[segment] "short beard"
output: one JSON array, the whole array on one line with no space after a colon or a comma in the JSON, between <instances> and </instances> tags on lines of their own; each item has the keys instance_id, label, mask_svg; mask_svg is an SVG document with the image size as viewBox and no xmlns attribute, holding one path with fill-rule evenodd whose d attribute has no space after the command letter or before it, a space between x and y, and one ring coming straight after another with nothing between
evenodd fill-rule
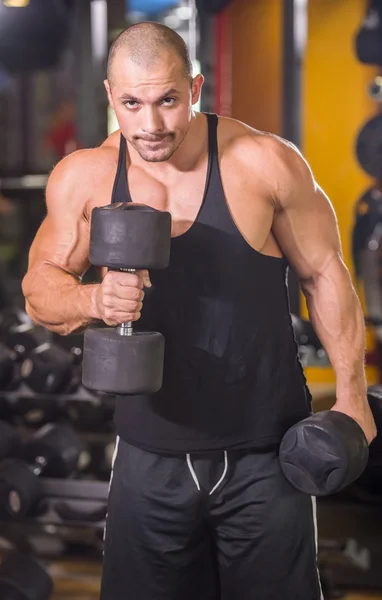
<instances>
[{"instance_id":1,"label":"short beard","mask_svg":"<svg viewBox=\"0 0 382 600\"><path fill-rule=\"evenodd\" d=\"M139 155L144 161L149 162L164 162L169 160L177 150L178 146L174 144L169 147L156 151L149 151L142 148L139 143L138 144L135 140L132 144L134 148Z\"/></svg>"},{"instance_id":2,"label":"short beard","mask_svg":"<svg viewBox=\"0 0 382 600\"><path fill-rule=\"evenodd\" d=\"M172 140L172 142L169 147L163 149L156 152L154 151L148 151L143 148L140 144L138 139L133 138L130 142L133 147L142 159L147 162L157 163L158 162L165 162L171 159L182 143L186 135L188 130L187 130L180 141L177 143L175 136Z\"/></svg>"}]
</instances>

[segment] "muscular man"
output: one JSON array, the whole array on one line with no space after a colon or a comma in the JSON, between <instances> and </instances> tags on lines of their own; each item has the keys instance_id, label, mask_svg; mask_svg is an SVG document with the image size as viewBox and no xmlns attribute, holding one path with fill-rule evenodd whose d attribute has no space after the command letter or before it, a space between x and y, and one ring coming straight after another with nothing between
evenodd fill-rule
<instances>
[{"instance_id":1,"label":"muscular man","mask_svg":"<svg viewBox=\"0 0 382 600\"><path fill-rule=\"evenodd\" d=\"M313 498L295 490L281 474L277 455L279 442L289 426L311 414L311 400L297 355L287 298L286 271L289 262L297 272L308 303L311 320L336 372L337 400L334 408L357 419L370 443L377 431L367 402L364 366L364 319L343 259L335 216L331 204L314 179L308 164L291 144L273 135L265 134L235 120L194 112L204 79L200 74L194 78L186 46L175 32L157 23L134 24L120 35L111 48L105 87L121 128L97 148L75 152L56 166L47 186L47 215L31 248L29 269L22 285L31 319L65 336L98 320L113 326L133 319L140 328L163 332L166 342L164 381L161 391L151 396L117 397L115 419L118 441L109 501L101 598L105 600L319 600L321 593L316 563L315 514ZM93 207L127 201L142 203L171 212L173 222L170 266L165 271L135 274L108 272L99 284L82 285L81 278L88 268L89 222Z\"/></svg>"}]
</instances>

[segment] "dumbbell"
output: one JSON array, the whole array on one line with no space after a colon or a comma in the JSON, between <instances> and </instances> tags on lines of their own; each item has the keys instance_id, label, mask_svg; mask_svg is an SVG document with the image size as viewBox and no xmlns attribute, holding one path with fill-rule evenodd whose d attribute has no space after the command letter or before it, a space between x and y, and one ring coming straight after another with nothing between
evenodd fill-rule
<instances>
[{"instance_id":1,"label":"dumbbell","mask_svg":"<svg viewBox=\"0 0 382 600\"><path fill-rule=\"evenodd\" d=\"M20 376L19 363L28 351L37 345L47 341L48 332L42 328L36 328L26 313L20 309L15 307L9 307L0 312L0 390L7 390L18 385L20 381Z\"/></svg>"},{"instance_id":2,"label":"dumbbell","mask_svg":"<svg viewBox=\"0 0 382 600\"><path fill-rule=\"evenodd\" d=\"M0 382L3 364L4 377L9 371L11 366L17 361L21 362L20 375L24 382L34 391L38 393L61 393L72 388L75 367L80 363L81 353L80 348L72 348L70 353L53 342L53 334L46 329L33 324L27 316L23 320L23 312L14 310L3 313L3 341L9 351L8 355L0 349ZM80 382L80 376L78 376L77 387Z\"/></svg>"},{"instance_id":3,"label":"dumbbell","mask_svg":"<svg viewBox=\"0 0 382 600\"><path fill-rule=\"evenodd\" d=\"M18 360L22 361L30 352L36 348L41 347L43 348L50 344L52 334L46 329L40 326L36 326L30 321L19 323L13 323L7 330L2 332L2 340L3 344L16 354Z\"/></svg>"},{"instance_id":4,"label":"dumbbell","mask_svg":"<svg viewBox=\"0 0 382 600\"><path fill-rule=\"evenodd\" d=\"M77 353L74 350L70 352L55 344L47 343L32 349L23 361L21 365L21 376L23 380L29 388L37 393L48 394L57 394L65 392L71 393L80 383L80 369L78 369L78 377L75 379L76 368L80 363L81 352Z\"/></svg>"},{"instance_id":5,"label":"dumbbell","mask_svg":"<svg viewBox=\"0 0 382 600\"><path fill-rule=\"evenodd\" d=\"M0 596L1 600L49 600L53 591L53 583L51 578L47 571L35 560L25 554L17 552L12 552L6 556L0 565Z\"/></svg>"},{"instance_id":6,"label":"dumbbell","mask_svg":"<svg viewBox=\"0 0 382 600\"><path fill-rule=\"evenodd\" d=\"M48 424L40 429L24 445L21 459L5 459L0 464L0 510L9 516L14 517L24 516L41 498L40 476L56 478L67 478L82 466L81 460L87 459L84 444L69 424Z\"/></svg>"},{"instance_id":7,"label":"dumbbell","mask_svg":"<svg viewBox=\"0 0 382 600\"><path fill-rule=\"evenodd\" d=\"M21 448L21 441L19 436L17 430L5 421L0 420L0 461L9 456L16 456L20 454Z\"/></svg>"},{"instance_id":8,"label":"dumbbell","mask_svg":"<svg viewBox=\"0 0 382 600\"><path fill-rule=\"evenodd\" d=\"M11 350L6 346L0 342L0 390L7 390L11 387L12 383L16 381L17 377L17 357L16 353Z\"/></svg>"},{"instance_id":9,"label":"dumbbell","mask_svg":"<svg viewBox=\"0 0 382 600\"><path fill-rule=\"evenodd\" d=\"M328 366L329 362L327 355L318 337L315 332L311 323L296 316L295 314L291 316L295 338L298 345L298 349L300 360L303 366L312 366L316 365L321 366Z\"/></svg>"},{"instance_id":10,"label":"dumbbell","mask_svg":"<svg viewBox=\"0 0 382 600\"><path fill-rule=\"evenodd\" d=\"M13 327L22 325L26 325L33 326L32 322L29 316L21 309L17 307L8 307L3 309L0 313L0 339Z\"/></svg>"},{"instance_id":11,"label":"dumbbell","mask_svg":"<svg viewBox=\"0 0 382 600\"><path fill-rule=\"evenodd\" d=\"M26 315L23 319L23 313L14 309L10 310L3 315L2 339L5 345L13 354L11 360L21 362L21 377L33 391L44 393L59 393L69 386L73 372L73 367L78 358L72 353L67 352L59 346L52 343L53 337L52 333L43 327L34 325ZM3 357L4 371L10 364L10 355Z\"/></svg>"},{"instance_id":12,"label":"dumbbell","mask_svg":"<svg viewBox=\"0 0 382 600\"><path fill-rule=\"evenodd\" d=\"M279 457L281 469L288 480L295 488L312 496L323 496L333 494L338 492L358 479L367 466L369 454L368 442L361 428L356 421L346 414L333 410L324 410L310 416L292 426L285 434L282 439L279 450Z\"/></svg>"},{"instance_id":13,"label":"dumbbell","mask_svg":"<svg viewBox=\"0 0 382 600\"><path fill-rule=\"evenodd\" d=\"M296 340L299 346L311 346L317 350L322 349L322 345L311 324L310 321L304 320L297 316L293 314L291 315L292 323Z\"/></svg>"},{"instance_id":14,"label":"dumbbell","mask_svg":"<svg viewBox=\"0 0 382 600\"><path fill-rule=\"evenodd\" d=\"M164 352L164 338L160 332L134 331L131 322L126 322L115 328L87 329L84 338L84 346L82 380L85 387L111 394L149 394L158 391L162 387ZM171 216L169 212L160 211L144 205L132 203L120 203L93 209L91 221L90 258L91 265L106 267L112 270L133 272L140 269L164 269L169 265L171 238Z\"/></svg>"}]
</instances>

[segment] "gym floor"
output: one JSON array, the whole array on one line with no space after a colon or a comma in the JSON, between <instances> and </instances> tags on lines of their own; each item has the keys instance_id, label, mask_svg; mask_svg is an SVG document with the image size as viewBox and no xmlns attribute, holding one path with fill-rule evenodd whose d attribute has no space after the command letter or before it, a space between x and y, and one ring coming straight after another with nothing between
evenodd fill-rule
<instances>
[{"instance_id":1,"label":"gym floor","mask_svg":"<svg viewBox=\"0 0 382 600\"><path fill-rule=\"evenodd\" d=\"M55 586L55 593L51 600L66 600L72 598L79 600L99 600L100 566L98 562L83 561L81 562L69 561L62 561L52 562L50 566L50 571L54 578ZM353 593L345 595L343 600L382 600L382 593Z\"/></svg>"}]
</instances>

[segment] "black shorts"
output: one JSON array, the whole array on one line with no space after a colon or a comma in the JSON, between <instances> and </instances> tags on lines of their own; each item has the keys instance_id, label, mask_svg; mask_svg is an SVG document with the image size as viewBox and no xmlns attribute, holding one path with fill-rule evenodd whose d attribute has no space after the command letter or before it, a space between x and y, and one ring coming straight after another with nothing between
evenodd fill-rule
<instances>
[{"instance_id":1,"label":"black shorts","mask_svg":"<svg viewBox=\"0 0 382 600\"><path fill-rule=\"evenodd\" d=\"M281 473L276 448L264 450L231 450L200 455L164 456L144 451L119 440L111 483L106 531L101 600L320 600L322 596L317 568L315 504L314 499L293 489Z\"/></svg>"}]
</instances>

